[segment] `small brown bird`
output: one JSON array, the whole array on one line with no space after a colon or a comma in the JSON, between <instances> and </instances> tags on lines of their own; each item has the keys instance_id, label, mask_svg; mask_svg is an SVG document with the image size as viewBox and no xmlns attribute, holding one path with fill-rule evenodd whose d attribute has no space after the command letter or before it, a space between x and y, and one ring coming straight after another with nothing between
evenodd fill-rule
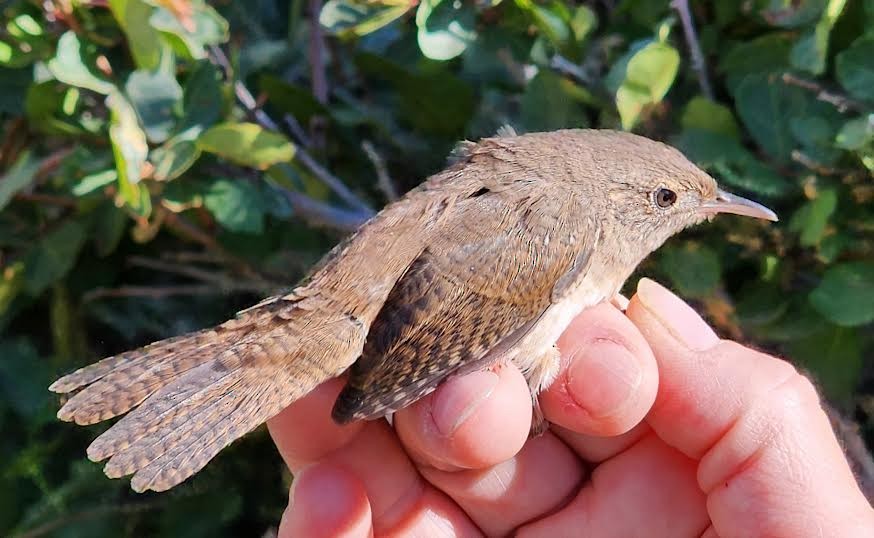
<instances>
[{"instance_id":1,"label":"small brown bird","mask_svg":"<svg viewBox=\"0 0 874 538\"><path fill-rule=\"evenodd\" d=\"M433 391L444 378L510 361L526 373L536 411L537 394L551 383L560 365L554 342L583 308L612 299L640 261L676 232L721 212L778 220L772 210L718 189L716 182L672 147L629 133L600 130L567 130L555 132L500 136L461 145L454 163L379 213L325 257L304 283L286 295L270 297L219 326L157 342L92 364L56 381L49 390L72 394L57 414L60 419L88 425L132 411L91 443L87 453L94 462L110 458L104 470L112 478L133 473L132 489L161 491L173 487L201 469L219 451L325 381L348 371L349 380L335 403L333 418L339 423L385 416ZM542 417L535 412L534 430L542 429Z\"/></svg>"}]
</instances>

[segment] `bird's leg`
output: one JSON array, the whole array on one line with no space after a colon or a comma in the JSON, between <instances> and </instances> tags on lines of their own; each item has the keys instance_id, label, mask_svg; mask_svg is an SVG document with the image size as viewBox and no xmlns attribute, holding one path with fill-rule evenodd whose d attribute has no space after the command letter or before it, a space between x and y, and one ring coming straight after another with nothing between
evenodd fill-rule
<instances>
[{"instance_id":1,"label":"bird's leg","mask_svg":"<svg viewBox=\"0 0 874 538\"><path fill-rule=\"evenodd\" d=\"M525 372L532 398L533 408L532 423L530 433L532 437L539 436L548 429L549 423L545 418L541 409L538 396L540 392L549 386L555 378L560 368L560 352L556 346L552 344L542 355L532 362L529 370Z\"/></svg>"}]
</instances>

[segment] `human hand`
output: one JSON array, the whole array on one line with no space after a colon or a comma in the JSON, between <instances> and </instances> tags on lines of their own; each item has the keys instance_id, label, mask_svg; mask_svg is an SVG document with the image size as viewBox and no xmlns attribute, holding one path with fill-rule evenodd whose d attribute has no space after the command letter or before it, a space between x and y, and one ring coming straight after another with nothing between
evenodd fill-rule
<instances>
[{"instance_id":1,"label":"human hand","mask_svg":"<svg viewBox=\"0 0 874 538\"><path fill-rule=\"evenodd\" d=\"M279 527L279 537L399 535L442 536L506 535L535 536L589 535L594 536L874 536L874 513L857 486L811 384L788 363L719 338L688 306L656 283L643 279L625 315L610 305L599 305L579 315L559 341L563 365L558 379L540 398L545 415L554 424L542 437L527 439L531 410L527 386L520 372L511 366L450 379L432 394L394 415L394 429L382 420L339 427L330 420L330 409L343 381L329 381L267 423L280 452L296 477L289 506Z\"/></svg>"}]
</instances>

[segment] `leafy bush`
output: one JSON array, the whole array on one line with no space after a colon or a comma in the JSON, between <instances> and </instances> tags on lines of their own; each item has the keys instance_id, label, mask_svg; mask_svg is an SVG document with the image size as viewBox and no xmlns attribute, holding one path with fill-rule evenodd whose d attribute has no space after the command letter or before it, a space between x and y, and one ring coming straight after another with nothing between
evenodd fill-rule
<instances>
[{"instance_id":1,"label":"leafy bush","mask_svg":"<svg viewBox=\"0 0 874 538\"><path fill-rule=\"evenodd\" d=\"M0 332L0 426L0 533L72 536L207 536L261 533L278 522L290 479L263 431L235 444L193 480L164 495L135 495L123 481L104 479L98 465L84 461L84 448L101 427L81 429L55 421L56 401L45 389L54 376L109 354L223 320L260 297L292 284L331 246L375 209L440 168L456 140L489 135L506 123L522 131L591 126L628 129L674 143L728 187L773 206L784 219L776 226L726 216L674 239L639 269L664 281L697 304L724 333L787 355L814 373L833 402L856 415L870 441L874 408L870 362L874 311L874 4L871 0L726 0L669 6L666 1L624 0L568 4L555 1L329 0L320 11L320 0L204 3L200 0L71 0L52 2L0 1Z\"/></svg>"}]
</instances>

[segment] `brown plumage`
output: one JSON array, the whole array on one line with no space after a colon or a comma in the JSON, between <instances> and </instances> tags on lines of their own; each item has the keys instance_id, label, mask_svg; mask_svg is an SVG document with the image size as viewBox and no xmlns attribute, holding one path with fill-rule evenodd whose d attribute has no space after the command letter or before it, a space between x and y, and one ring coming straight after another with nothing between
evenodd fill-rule
<instances>
[{"instance_id":1,"label":"brown plumage","mask_svg":"<svg viewBox=\"0 0 874 538\"><path fill-rule=\"evenodd\" d=\"M496 362L513 362L527 374L533 397L551 382L559 364L552 344L574 316L585 307L612 298L639 261L677 231L721 211L775 219L767 209L718 190L714 181L672 148L634 135L609 131L575 130L493 138L465 144L452 165L386 208L330 253L306 282L287 295L269 298L220 326L166 340L88 366L56 381L49 389L72 395L57 414L61 419L87 425L130 412L92 443L87 454L94 461L109 459L105 471L111 478L133 473L132 486L136 491L169 489L198 471L227 444L247 433L322 382L349 370L349 380L332 413L338 422L376 418L406 406L432 390L448 376L487 367Z\"/></svg>"}]
</instances>

